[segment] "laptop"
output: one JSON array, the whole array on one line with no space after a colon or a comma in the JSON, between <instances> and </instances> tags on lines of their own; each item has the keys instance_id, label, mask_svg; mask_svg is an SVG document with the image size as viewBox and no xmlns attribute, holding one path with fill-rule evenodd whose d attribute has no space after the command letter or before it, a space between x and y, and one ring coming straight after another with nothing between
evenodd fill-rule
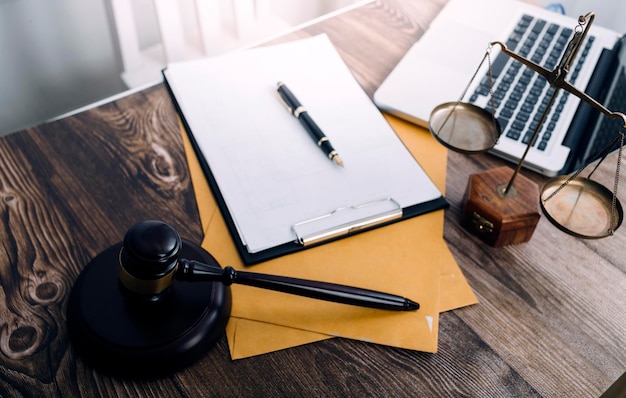
<instances>
[{"instance_id":1,"label":"laptop","mask_svg":"<svg viewBox=\"0 0 626 398\"><path fill-rule=\"evenodd\" d=\"M374 94L374 102L382 110L427 128L431 111L442 103L458 101L465 92L462 100L491 111L491 97L496 105L495 116L502 127L500 138L491 153L515 163L521 158L546 106L552 89L544 78L500 51L500 46L494 45L490 50L491 68L494 79L490 86L488 77L489 61L478 68L491 42L498 41L506 44L508 49L552 71L558 63L578 24L577 20L518 0L450 0L433 21L422 37L415 43ZM618 131L624 126L620 119L612 119L564 90L559 90L558 96L524 162L525 167L547 176L568 174L599 158L603 152L611 152L619 148ZM613 112L626 113L626 55L623 35L593 23L565 79Z\"/></svg>"}]
</instances>

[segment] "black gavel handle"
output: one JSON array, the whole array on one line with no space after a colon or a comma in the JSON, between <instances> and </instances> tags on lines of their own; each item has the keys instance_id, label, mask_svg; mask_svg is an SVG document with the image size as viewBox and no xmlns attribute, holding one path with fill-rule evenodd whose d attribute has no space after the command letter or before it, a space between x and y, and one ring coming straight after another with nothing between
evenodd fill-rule
<instances>
[{"instance_id":1,"label":"black gavel handle","mask_svg":"<svg viewBox=\"0 0 626 398\"><path fill-rule=\"evenodd\" d=\"M234 283L303 296L311 298L346 304L379 309L399 311L413 311L419 309L419 304L409 299L396 295L365 289L338 284L288 277L242 271L238 271L230 266L223 268L198 262L193 260L179 259L175 278L182 281L220 281L227 285Z\"/></svg>"}]
</instances>

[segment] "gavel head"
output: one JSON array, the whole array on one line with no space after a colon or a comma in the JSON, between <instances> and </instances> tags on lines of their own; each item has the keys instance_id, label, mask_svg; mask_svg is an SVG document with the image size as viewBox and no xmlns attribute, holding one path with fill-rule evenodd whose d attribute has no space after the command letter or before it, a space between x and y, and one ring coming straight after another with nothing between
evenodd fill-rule
<instances>
[{"instance_id":1,"label":"gavel head","mask_svg":"<svg viewBox=\"0 0 626 398\"><path fill-rule=\"evenodd\" d=\"M129 228L122 242L116 243L99 254L86 265L74 284L68 299L67 310L68 333L76 347L86 360L108 372L124 376L157 377L182 368L199 358L223 335L230 315L232 300L230 289L219 281L200 281L188 284L172 283L182 263L193 261L220 266L214 258L200 246L181 238L173 228L161 221L142 221Z\"/></svg>"},{"instance_id":2,"label":"gavel head","mask_svg":"<svg viewBox=\"0 0 626 398\"><path fill-rule=\"evenodd\" d=\"M161 221L149 220L140 222L134 225L127 231L119 257L119 278L121 291L129 298L146 302L157 302L164 298L169 290L177 268L178 259L182 244L179 234L169 225Z\"/></svg>"}]
</instances>

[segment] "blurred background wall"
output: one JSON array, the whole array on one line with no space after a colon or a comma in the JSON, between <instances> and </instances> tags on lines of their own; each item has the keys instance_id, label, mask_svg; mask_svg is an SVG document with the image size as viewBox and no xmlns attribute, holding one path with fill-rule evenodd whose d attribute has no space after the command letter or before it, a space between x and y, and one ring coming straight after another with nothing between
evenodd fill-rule
<instances>
[{"instance_id":1,"label":"blurred background wall","mask_svg":"<svg viewBox=\"0 0 626 398\"><path fill-rule=\"evenodd\" d=\"M169 62L203 56L211 56L254 43L289 30L315 19L366 2L362 0L0 0L0 135L37 124L129 90L152 84L160 80L160 70Z\"/></svg>"}]
</instances>

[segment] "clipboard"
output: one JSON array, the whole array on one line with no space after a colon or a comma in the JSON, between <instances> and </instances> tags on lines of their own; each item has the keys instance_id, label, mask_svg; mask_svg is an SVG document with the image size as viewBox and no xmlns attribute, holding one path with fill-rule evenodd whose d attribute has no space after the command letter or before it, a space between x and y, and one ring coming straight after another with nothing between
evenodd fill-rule
<instances>
[{"instance_id":1,"label":"clipboard","mask_svg":"<svg viewBox=\"0 0 626 398\"><path fill-rule=\"evenodd\" d=\"M251 265L442 208L448 207L448 203L353 77L326 35L278 45L237 52L219 57L171 64L163 71L164 80L241 257L245 265ZM275 86L278 80L288 81L334 144L346 163L345 169L337 168L314 144L295 118L288 114L276 97Z\"/></svg>"}]
</instances>

